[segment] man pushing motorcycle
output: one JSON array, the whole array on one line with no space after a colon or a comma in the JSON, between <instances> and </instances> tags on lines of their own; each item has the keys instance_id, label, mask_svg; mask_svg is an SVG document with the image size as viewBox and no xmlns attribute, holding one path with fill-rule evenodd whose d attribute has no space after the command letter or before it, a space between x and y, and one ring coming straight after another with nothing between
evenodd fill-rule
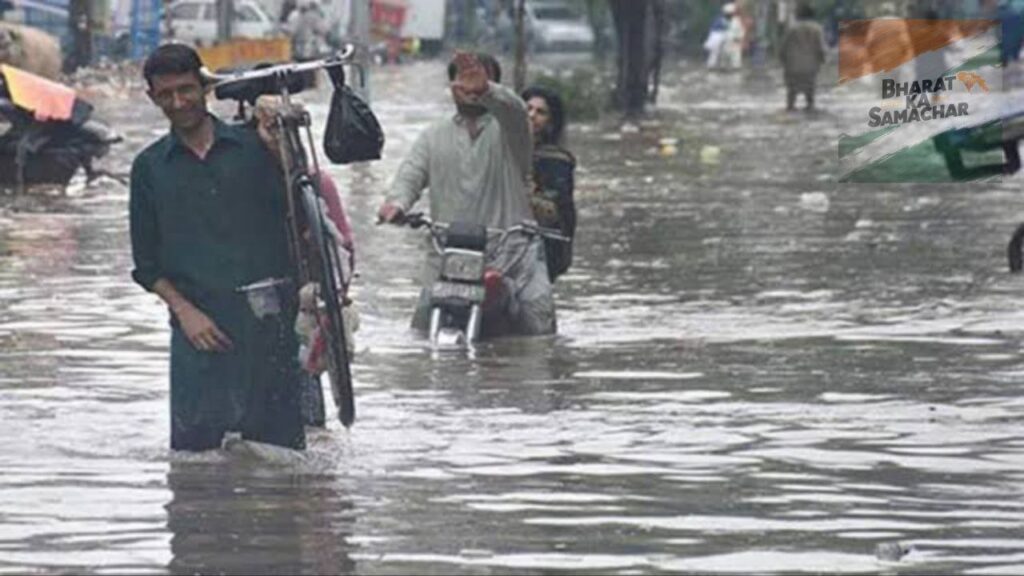
<instances>
[{"instance_id":1,"label":"man pushing motorcycle","mask_svg":"<svg viewBox=\"0 0 1024 576\"><path fill-rule=\"evenodd\" d=\"M526 105L516 93L500 84L501 70L496 60L488 55L459 52L447 69L456 110L455 116L438 120L421 133L400 168L378 216L381 222L401 223L405 215L421 197L424 189L430 188L430 213L433 220L440 222L464 222L504 230L533 220L529 199L532 164L532 139ZM488 336L507 334L537 335L555 333L556 323L552 287L547 275L542 239L536 236L522 236L488 246L487 266L502 273L487 276L488 299L485 303L483 335ZM429 324L430 292L424 287L413 318L413 328L425 331Z\"/></svg>"}]
</instances>

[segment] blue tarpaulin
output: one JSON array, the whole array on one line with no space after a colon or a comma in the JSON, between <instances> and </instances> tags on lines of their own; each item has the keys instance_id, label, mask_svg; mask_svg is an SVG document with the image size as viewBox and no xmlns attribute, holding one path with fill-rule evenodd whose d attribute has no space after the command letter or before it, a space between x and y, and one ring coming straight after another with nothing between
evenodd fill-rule
<instances>
[{"instance_id":1,"label":"blue tarpaulin","mask_svg":"<svg viewBox=\"0 0 1024 576\"><path fill-rule=\"evenodd\" d=\"M127 56L134 58L142 58L157 47L160 40L160 24L162 13L162 0L122 0L124 8L118 7L118 0L113 0L115 14L108 14L112 6L104 1L101 9L105 14L92 16L103 31L97 31L98 36L94 38L96 52L100 54ZM44 30L57 37L66 51L70 49L71 40L68 21L70 0L11 0L15 9L20 9L24 15L24 24ZM125 34L130 43L126 55L123 48L117 51L111 42L116 37L119 44Z\"/></svg>"},{"instance_id":2,"label":"blue tarpaulin","mask_svg":"<svg viewBox=\"0 0 1024 576\"><path fill-rule=\"evenodd\" d=\"M131 48L130 58L135 59L143 58L159 45L160 37L160 28L162 4L160 0L132 0L131 7L131 22L130 26Z\"/></svg>"}]
</instances>

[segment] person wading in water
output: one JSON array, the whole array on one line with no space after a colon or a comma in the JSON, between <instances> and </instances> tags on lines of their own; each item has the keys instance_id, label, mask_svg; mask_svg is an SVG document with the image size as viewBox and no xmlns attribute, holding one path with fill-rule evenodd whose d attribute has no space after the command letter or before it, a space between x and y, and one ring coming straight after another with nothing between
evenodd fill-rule
<instances>
[{"instance_id":1,"label":"person wading in water","mask_svg":"<svg viewBox=\"0 0 1024 576\"><path fill-rule=\"evenodd\" d=\"M255 128L229 126L208 112L205 86L200 74L201 61L195 51L178 43L159 47L146 60L143 71L151 101L161 109L170 122L170 131L139 154L132 163L130 192L130 228L134 266L132 278L145 289L158 295L169 308L172 329L170 371L171 447L175 450L201 451L219 448L227 431L239 431L245 439L297 449L306 447L301 413L297 340L293 328L296 312L294 276L285 229L285 188L279 166ZM258 283L280 284L263 307L252 306L246 292Z\"/></svg>"}]
</instances>

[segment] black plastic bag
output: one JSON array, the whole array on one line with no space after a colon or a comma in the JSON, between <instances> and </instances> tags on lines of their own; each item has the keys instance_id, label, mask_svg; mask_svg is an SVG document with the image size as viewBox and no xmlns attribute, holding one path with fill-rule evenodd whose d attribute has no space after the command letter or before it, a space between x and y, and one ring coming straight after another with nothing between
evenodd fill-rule
<instances>
[{"instance_id":1,"label":"black plastic bag","mask_svg":"<svg viewBox=\"0 0 1024 576\"><path fill-rule=\"evenodd\" d=\"M384 141L384 137L380 124L369 106L344 81L344 77L340 67L328 69L335 87L332 97L323 143L325 154L333 163L342 164L380 159Z\"/></svg>"}]
</instances>

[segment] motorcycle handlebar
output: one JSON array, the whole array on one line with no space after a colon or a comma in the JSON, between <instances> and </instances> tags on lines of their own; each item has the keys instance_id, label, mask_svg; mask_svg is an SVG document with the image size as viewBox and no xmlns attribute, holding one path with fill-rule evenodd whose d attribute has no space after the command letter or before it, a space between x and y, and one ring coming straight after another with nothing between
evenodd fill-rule
<instances>
[{"instance_id":1,"label":"motorcycle handlebar","mask_svg":"<svg viewBox=\"0 0 1024 576\"><path fill-rule=\"evenodd\" d=\"M393 222L397 225L409 227L413 229L418 229L425 226L431 229L442 226L443 225L435 225L434 222L423 214L418 212L412 212L414 213L403 214Z\"/></svg>"},{"instance_id":2,"label":"motorcycle handlebar","mask_svg":"<svg viewBox=\"0 0 1024 576\"><path fill-rule=\"evenodd\" d=\"M571 242L571 240L556 229L544 227L527 222L505 229L487 228L488 235L494 235L502 238L515 233L520 233L530 236L538 236L562 242ZM428 217L421 213L408 213L394 223L407 226L413 229L428 227L433 234L442 234L449 228L447 224L434 222Z\"/></svg>"}]
</instances>

